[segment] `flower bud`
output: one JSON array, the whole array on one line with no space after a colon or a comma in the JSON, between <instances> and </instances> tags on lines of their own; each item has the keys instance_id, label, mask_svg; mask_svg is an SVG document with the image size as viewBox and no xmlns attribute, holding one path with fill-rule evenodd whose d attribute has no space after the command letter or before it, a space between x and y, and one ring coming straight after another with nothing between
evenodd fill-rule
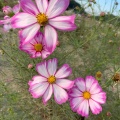
<instances>
[{"instance_id":1,"label":"flower bud","mask_svg":"<svg viewBox=\"0 0 120 120\"><path fill-rule=\"evenodd\" d=\"M12 13L12 8L9 6L4 6L2 9L4 14L8 15L8 14Z\"/></svg>"},{"instance_id":2,"label":"flower bud","mask_svg":"<svg viewBox=\"0 0 120 120\"><path fill-rule=\"evenodd\" d=\"M33 65L32 64L28 64L28 69L34 68L33 67Z\"/></svg>"},{"instance_id":3,"label":"flower bud","mask_svg":"<svg viewBox=\"0 0 120 120\"><path fill-rule=\"evenodd\" d=\"M99 71L97 72L96 73L96 78L101 78L102 77L102 73Z\"/></svg>"},{"instance_id":4,"label":"flower bud","mask_svg":"<svg viewBox=\"0 0 120 120\"><path fill-rule=\"evenodd\" d=\"M100 15L102 17L106 16L105 15L105 12L101 12Z\"/></svg>"},{"instance_id":5,"label":"flower bud","mask_svg":"<svg viewBox=\"0 0 120 120\"><path fill-rule=\"evenodd\" d=\"M57 40L56 46L59 47L60 46L60 42L58 41Z\"/></svg>"},{"instance_id":6,"label":"flower bud","mask_svg":"<svg viewBox=\"0 0 120 120\"><path fill-rule=\"evenodd\" d=\"M115 5L118 5L118 2L115 2Z\"/></svg>"},{"instance_id":7,"label":"flower bud","mask_svg":"<svg viewBox=\"0 0 120 120\"><path fill-rule=\"evenodd\" d=\"M111 116L111 113L109 112L108 111L106 115L109 117Z\"/></svg>"},{"instance_id":8,"label":"flower bud","mask_svg":"<svg viewBox=\"0 0 120 120\"><path fill-rule=\"evenodd\" d=\"M116 82L120 81L120 73L115 73L112 78L113 81Z\"/></svg>"}]
</instances>

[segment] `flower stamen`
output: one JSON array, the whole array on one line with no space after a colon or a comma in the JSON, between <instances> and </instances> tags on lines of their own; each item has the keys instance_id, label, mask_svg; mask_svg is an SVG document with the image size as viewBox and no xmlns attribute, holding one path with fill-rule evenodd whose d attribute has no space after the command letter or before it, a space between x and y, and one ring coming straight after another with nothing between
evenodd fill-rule
<instances>
[{"instance_id":1,"label":"flower stamen","mask_svg":"<svg viewBox=\"0 0 120 120\"><path fill-rule=\"evenodd\" d=\"M91 98L91 94L87 91L83 92L83 97L86 99L90 99Z\"/></svg>"},{"instance_id":2,"label":"flower stamen","mask_svg":"<svg viewBox=\"0 0 120 120\"><path fill-rule=\"evenodd\" d=\"M48 21L48 17L43 13L39 13L36 17L37 19L37 21L41 26L45 26L46 25Z\"/></svg>"},{"instance_id":3,"label":"flower stamen","mask_svg":"<svg viewBox=\"0 0 120 120\"><path fill-rule=\"evenodd\" d=\"M35 43L34 48L36 51L37 52L41 52L43 48L42 44L38 43L40 44L36 44Z\"/></svg>"},{"instance_id":4,"label":"flower stamen","mask_svg":"<svg viewBox=\"0 0 120 120\"><path fill-rule=\"evenodd\" d=\"M48 80L49 83L52 84L56 81L56 79L53 75L49 77Z\"/></svg>"}]
</instances>

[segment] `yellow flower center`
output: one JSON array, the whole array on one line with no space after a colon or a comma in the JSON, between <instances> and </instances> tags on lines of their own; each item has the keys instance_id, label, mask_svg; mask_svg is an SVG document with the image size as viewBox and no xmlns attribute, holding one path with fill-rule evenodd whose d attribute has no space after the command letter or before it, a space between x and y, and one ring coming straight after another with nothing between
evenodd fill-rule
<instances>
[{"instance_id":1,"label":"yellow flower center","mask_svg":"<svg viewBox=\"0 0 120 120\"><path fill-rule=\"evenodd\" d=\"M48 17L43 13L39 13L36 17L37 18L37 22L42 26L46 25L48 21Z\"/></svg>"},{"instance_id":2,"label":"yellow flower center","mask_svg":"<svg viewBox=\"0 0 120 120\"><path fill-rule=\"evenodd\" d=\"M42 44L36 44L35 43L34 48L36 51L37 52L41 52L43 48Z\"/></svg>"},{"instance_id":3,"label":"yellow flower center","mask_svg":"<svg viewBox=\"0 0 120 120\"><path fill-rule=\"evenodd\" d=\"M84 93L83 91L83 97L86 99L90 99L91 98L91 94L89 92L85 91Z\"/></svg>"},{"instance_id":4,"label":"yellow flower center","mask_svg":"<svg viewBox=\"0 0 120 120\"><path fill-rule=\"evenodd\" d=\"M53 75L48 78L48 82L52 84L53 83L57 80L56 79Z\"/></svg>"}]
</instances>

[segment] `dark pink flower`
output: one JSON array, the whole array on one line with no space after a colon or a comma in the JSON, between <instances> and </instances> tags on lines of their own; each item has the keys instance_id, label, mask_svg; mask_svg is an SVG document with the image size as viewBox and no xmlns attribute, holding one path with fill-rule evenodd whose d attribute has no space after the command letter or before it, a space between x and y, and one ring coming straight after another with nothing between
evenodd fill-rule
<instances>
[{"instance_id":1,"label":"dark pink flower","mask_svg":"<svg viewBox=\"0 0 120 120\"><path fill-rule=\"evenodd\" d=\"M22 40L20 35L21 42L20 47L21 50L27 52L25 53L31 54L29 55L33 58L42 57L42 59L44 59L48 57L51 53L47 50L44 40L44 37L42 33L40 32L38 32L36 36L29 42L25 44L22 44Z\"/></svg>"}]
</instances>

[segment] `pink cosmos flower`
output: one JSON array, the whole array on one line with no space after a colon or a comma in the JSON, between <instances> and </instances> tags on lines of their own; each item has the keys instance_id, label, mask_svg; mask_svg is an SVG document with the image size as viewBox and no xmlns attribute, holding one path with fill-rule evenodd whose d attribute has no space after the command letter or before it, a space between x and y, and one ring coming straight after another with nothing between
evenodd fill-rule
<instances>
[{"instance_id":1,"label":"pink cosmos flower","mask_svg":"<svg viewBox=\"0 0 120 120\"><path fill-rule=\"evenodd\" d=\"M106 101L106 93L102 91L102 89L98 83L98 82L95 78L91 76L87 76L85 79L85 80L82 78L77 78L75 81L75 85L72 89L71 88L69 92L70 100L70 105L72 110L83 116L88 117L89 113L89 106L93 114L99 114L102 110L102 108L100 104L104 104Z\"/></svg>"},{"instance_id":2,"label":"pink cosmos flower","mask_svg":"<svg viewBox=\"0 0 120 120\"><path fill-rule=\"evenodd\" d=\"M48 51L44 42L44 37L42 33L40 32L38 32L36 36L29 42L25 44L21 44L20 47L21 50L26 52L26 53L30 54L32 58L42 57L44 59L50 55L50 52Z\"/></svg>"},{"instance_id":3,"label":"pink cosmos flower","mask_svg":"<svg viewBox=\"0 0 120 120\"><path fill-rule=\"evenodd\" d=\"M63 30L68 31L74 30L76 29L76 25L74 23L75 15L69 16L58 16L61 14L66 10L69 4L69 0L50 0L48 3L48 0L35 0L37 7L35 5L31 0L20 0L20 4L23 11L23 12L17 14L13 17L12 22L12 26L15 28L25 28L20 33L24 41L23 45L24 44L28 42L32 39L34 38L34 37L37 33L41 27L44 27L44 32L45 40L47 47L51 52L55 50L57 39L57 34L55 29Z\"/></svg>"},{"instance_id":4,"label":"pink cosmos flower","mask_svg":"<svg viewBox=\"0 0 120 120\"><path fill-rule=\"evenodd\" d=\"M17 14L20 10L20 4L15 5L12 9L10 6L5 6L2 8L4 13L6 14L4 18L4 20L0 20L0 25L4 24L3 25L3 28L5 32L9 32L10 29L12 29L11 22L11 17L15 14Z\"/></svg>"},{"instance_id":5,"label":"pink cosmos flower","mask_svg":"<svg viewBox=\"0 0 120 120\"><path fill-rule=\"evenodd\" d=\"M33 80L28 82L30 83L28 83L30 87L29 90L30 93L32 94L33 98L38 98L42 96L43 100L43 102L45 105L50 98L51 98L52 94L53 93L54 93L54 97L55 101L59 104L65 103L68 99L68 95L66 91L63 89L69 89L73 86L74 82L75 81L71 81L65 78L68 77L71 73L72 71L68 64L64 64L57 72L57 59L55 58L53 59L51 59L47 61L42 62L38 64L37 65L36 69L37 71L40 75L35 76L31 79Z\"/></svg>"}]
</instances>

